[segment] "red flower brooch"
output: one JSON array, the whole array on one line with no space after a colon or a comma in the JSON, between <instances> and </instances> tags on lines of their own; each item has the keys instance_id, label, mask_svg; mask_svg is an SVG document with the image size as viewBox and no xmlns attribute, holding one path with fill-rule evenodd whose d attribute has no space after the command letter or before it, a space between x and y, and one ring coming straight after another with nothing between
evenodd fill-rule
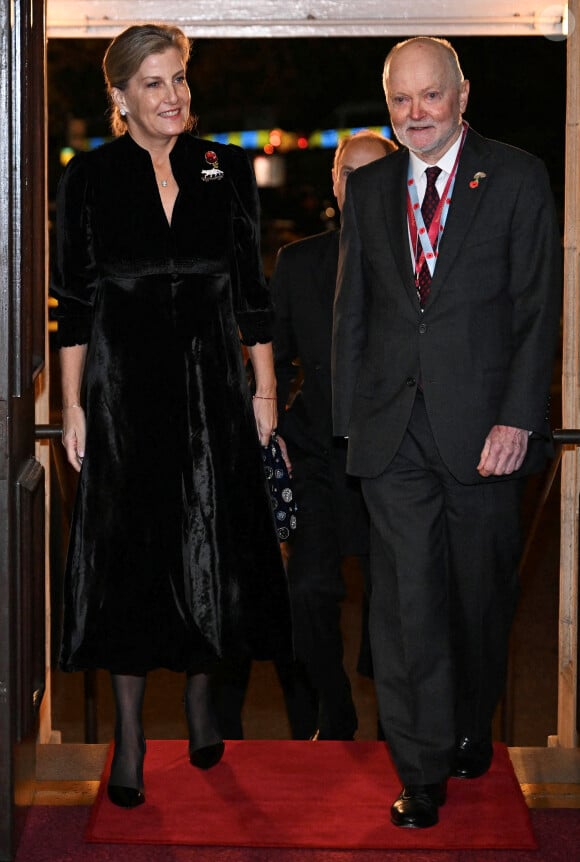
<instances>
[{"instance_id":1,"label":"red flower brooch","mask_svg":"<svg viewBox=\"0 0 580 862\"><path fill-rule=\"evenodd\" d=\"M204 157L206 162L210 167L201 171L201 175L202 181L207 182L217 180L221 180L224 176L223 171L219 169L219 164L217 155L212 149L206 152Z\"/></svg>"},{"instance_id":2,"label":"red flower brooch","mask_svg":"<svg viewBox=\"0 0 580 862\"><path fill-rule=\"evenodd\" d=\"M478 187L480 180L484 179L487 175L485 172L479 171L474 174L473 178L469 184L470 188L474 189Z\"/></svg>"}]
</instances>

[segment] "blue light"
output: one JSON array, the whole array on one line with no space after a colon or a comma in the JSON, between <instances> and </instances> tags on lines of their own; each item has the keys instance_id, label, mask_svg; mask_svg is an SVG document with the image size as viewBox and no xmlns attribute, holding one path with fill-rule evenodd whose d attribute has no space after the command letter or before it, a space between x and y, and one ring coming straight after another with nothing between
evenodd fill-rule
<instances>
[{"instance_id":1,"label":"blue light","mask_svg":"<svg viewBox=\"0 0 580 862\"><path fill-rule=\"evenodd\" d=\"M258 131L250 131L246 130L241 132L241 146L245 148L254 149L259 149L258 138Z\"/></svg>"},{"instance_id":2,"label":"blue light","mask_svg":"<svg viewBox=\"0 0 580 862\"><path fill-rule=\"evenodd\" d=\"M330 130L323 130L320 135L321 145L324 148L332 148L336 147L338 143L339 137L337 130L332 129Z\"/></svg>"}]
</instances>

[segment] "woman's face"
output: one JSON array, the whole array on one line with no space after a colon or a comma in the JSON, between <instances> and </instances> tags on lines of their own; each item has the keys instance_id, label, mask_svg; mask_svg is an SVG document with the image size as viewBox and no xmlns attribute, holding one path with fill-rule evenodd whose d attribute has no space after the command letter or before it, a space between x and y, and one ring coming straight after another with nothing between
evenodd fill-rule
<instances>
[{"instance_id":1,"label":"woman's face","mask_svg":"<svg viewBox=\"0 0 580 862\"><path fill-rule=\"evenodd\" d=\"M136 74L130 78L125 90L113 89L112 95L118 108L125 112L129 132L138 143L145 147L161 143L181 133L184 129L190 114L190 93L186 78L186 73L181 55L177 48L172 47L161 53L152 54L144 60Z\"/></svg>"}]
</instances>

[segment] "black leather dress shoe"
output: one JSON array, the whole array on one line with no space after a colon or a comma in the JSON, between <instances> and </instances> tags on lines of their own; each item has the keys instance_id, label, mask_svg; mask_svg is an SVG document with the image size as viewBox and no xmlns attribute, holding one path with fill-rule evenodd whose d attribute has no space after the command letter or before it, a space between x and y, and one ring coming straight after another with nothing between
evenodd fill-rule
<instances>
[{"instance_id":1,"label":"black leather dress shoe","mask_svg":"<svg viewBox=\"0 0 580 862\"><path fill-rule=\"evenodd\" d=\"M398 827L409 828L427 828L438 824L438 810L446 801L446 782L436 783L437 784L419 785L406 785L391 807L391 822Z\"/></svg>"},{"instance_id":2,"label":"black leather dress shoe","mask_svg":"<svg viewBox=\"0 0 580 862\"><path fill-rule=\"evenodd\" d=\"M490 738L479 740L464 736L459 741L456 749L451 771L451 777L467 779L477 778L487 772L491 764L493 756L493 746Z\"/></svg>"},{"instance_id":3,"label":"black leather dress shoe","mask_svg":"<svg viewBox=\"0 0 580 862\"><path fill-rule=\"evenodd\" d=\"M108 796L110 801L117 806L130 809L139 806L145 802L145 794L140 790L122 786L109 784L107 787Z\"/></svg>"},{"instance_id":4,"label":"black leather dress shoe","mask_svg":"<svg viewBox=\"0 0 580 862\"><path fill-rule=\"evenodd\" d=\"M194 750L190 745L189 752L190 763L197 768L205 770L209 769L218 763L224 754L225 746L224 741L199 748Z\"/></svg>"}]
</instances>

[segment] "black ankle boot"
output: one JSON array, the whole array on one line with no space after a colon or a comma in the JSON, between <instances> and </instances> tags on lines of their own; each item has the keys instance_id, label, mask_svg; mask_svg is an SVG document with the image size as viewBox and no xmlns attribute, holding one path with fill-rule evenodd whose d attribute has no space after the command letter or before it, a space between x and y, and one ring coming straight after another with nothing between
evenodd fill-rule
<instances>
[{"instance_id":1,"label":"black ankle boot","mask_svg":"<svg viewBox=\"0 0 580 862\"><path fill-rule=\"evenodd\" d=\"M222 758L225 748L225 742L222 741L196 749L190 744L189 749L189 758L192 765L200 769L206 770L216 765Z\"/></svg>"},{"instance_id":2,"label":"black ankle boot","mask_svg":"<svg viewBox=\"0 0 580 862\"><path fill-rule=\"evenodd\" d=\"M198 768L206 770L216 765L221 759L224 753L225 746L216 722L211 700L210 676L204 673L188 674L184 702L189 735L189 755L190 763Z\"/></svg>"},{"instance_id":3,"label":"black ankle boot","mask_svg":"<svg viewBox=\"0 0 580 862\"><path fill-rule=\"evenodd\" d=\"M111 678L116 708L115 737L115 746L107 790L110 801L114 804L124 808L133 808L146 802L143 787L143 768L146 746L141 720L142 709L146 679L144 675L127 675L111 674Z\"/></svg>"},{"instance_id":4,"label":"black ankle boot","mask_svg":"<svg viewBox=\"0 0 580 862\"><path fill-rule=\"evenodd\" d=\"M129 809L137 807L145 802L145 794L140 790L116 785L108 784L107 789L108 797L111 802L117 806Z\"/></svg>"},{"instance_id":5,"label":"black ankle boot","mask_svg":"<svg viewBox=\"0 0 580 862\"><path fill-rule=\"evenodd\" d=\"M145 803L145 795L141 787L131 787L118 783L120 776L116 768L116 762L122 761L127 758L123 754L121 745L116 740L115 745L115 751L107 788L108 797L112 803L120 807L127 808L133 808ZM143 765L146 745L144 738L141 744L139 753L140 759L136 769L138 776L138 780L142 785ZM118 777L114 777L116 772Z\"/></svg>"}]
</instances>

